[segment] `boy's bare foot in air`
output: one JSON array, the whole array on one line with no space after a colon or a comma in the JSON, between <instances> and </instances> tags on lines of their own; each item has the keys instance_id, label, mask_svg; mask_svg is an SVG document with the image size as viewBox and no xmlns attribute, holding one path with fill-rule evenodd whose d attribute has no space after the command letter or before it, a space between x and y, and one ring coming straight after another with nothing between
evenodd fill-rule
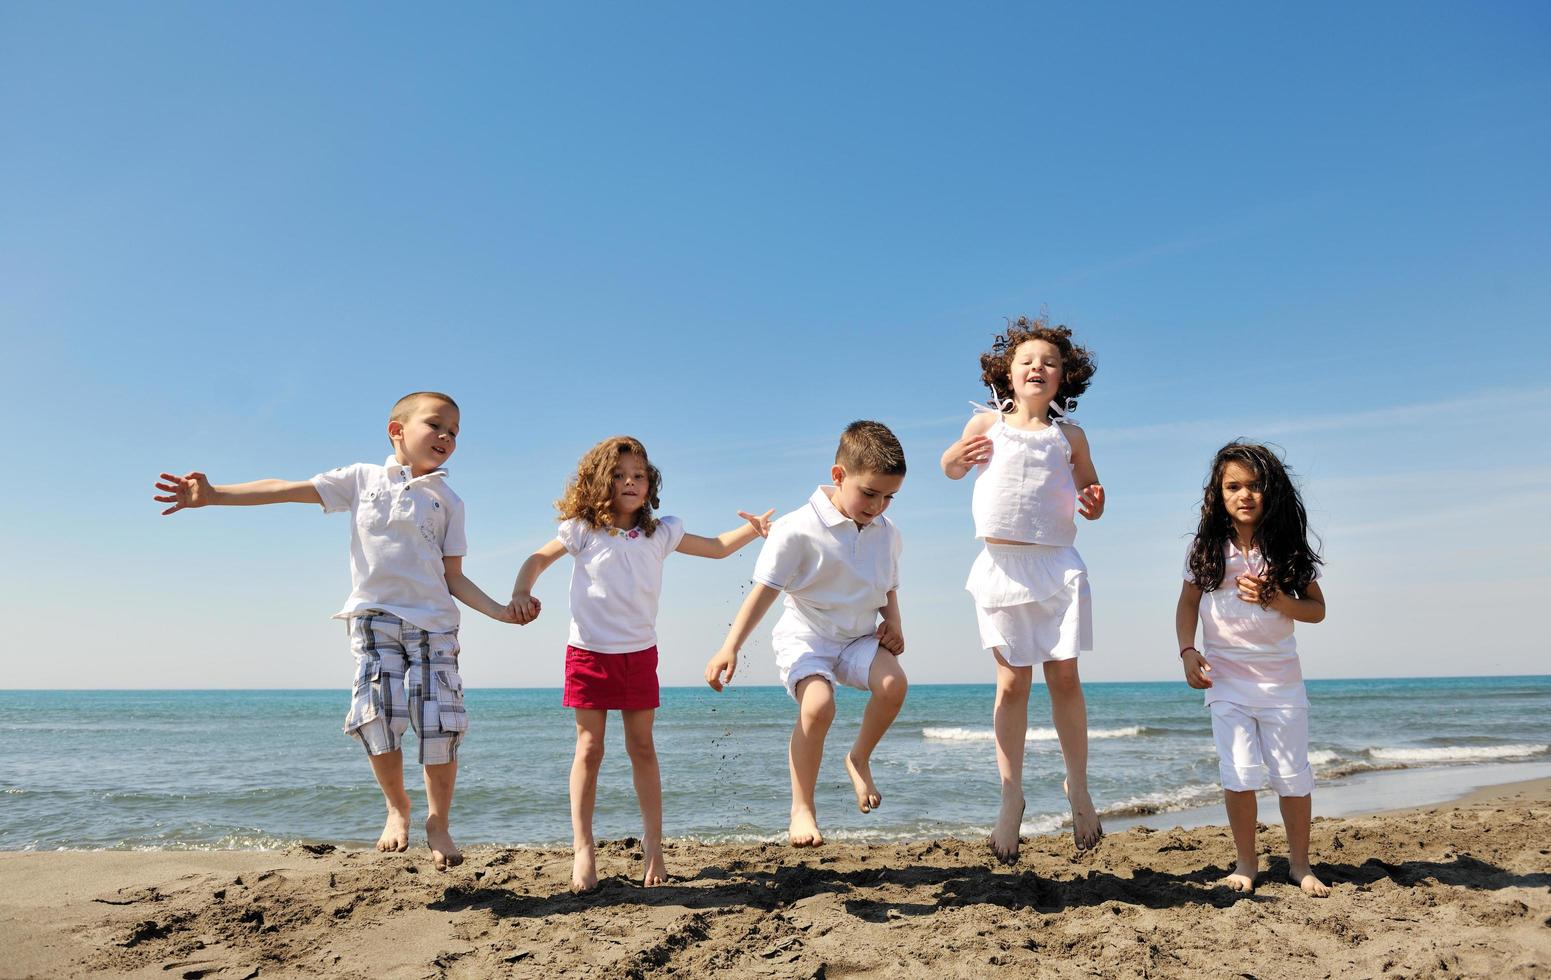
<instances>
[{"instance_id":1,"label":"boy's bare foot in air","mask_svg":"<svg viewBox=\"0 0 1551 980\"><path fill-rule=\"evenodd\" d=\"M1079 851L1086 850L1096 846L1103 836L1102 824L1092 801L1085 787L1080 789L1074 794L1070 791L1067 781L1063 781L1063 792L1067 795L1071 808L1075 844Z\"/></svg>"},{"instance_id":2,"label":"boy's bare foot in air","mask_svg":"<svg viewBox=\"0 0 1551 980\"><path fill-rule=\"evenodd\" d=\"M436 870L443 871L463 863L464 857L449 834L444 818L433 822L433 818L428 818L425 827L428 845L431 851Z\"/></svg>"},{"instance_id":3,"label":"boy's bare foot in air","mask_svg":"<svg viewBox=\"0 0 1551 980\"><path fill-rule=\"evenodd\" d=\"M793 809L789 830L789 843L794 847L807 847L823 845L824 840L816 822L816 817L812 811L804 809Z\"/></svg>"},{"instance_id":4,"label":"boy's bare foot in air","mask_svg":"<svg viewBox=\"0 0 1551 980\"><path fill-rule=\"evenodd\" d=\"M1234 891L1250 893L1254 891L1258 877L1258 871L1256 867L1239 864L1234 871L1221 880L1221 884Z\"/></svg>"},{"instance_id":5,"label":"boy's bare foot in air","mask_svg":"<svg viewBox=\"0 0 1551 980\"><path fill-rule=\"evenodd\" d=\"M642 883L644 887L652 887L664 884L666 879L665 865L662 854L660 845L643 845L644 869Z\"/></svg>"},{"instance_id":6,"label":"boy's bare foot in air","mask_svg":"<svg viewBox=\"0 0 1551 980\"><path fill-rule=\"evenodd\" d=\"M376 849L381 852L403 852L408 850L409 843L408 830L410 814L408 808L397 809L390 806L383 830L376 845Z\"/></svg>"},{"instance_id":7,"label":"boy's bare foot in air","mask_svg":"<svg viewBox=\"0 0 1551 980\"><path fill-rule=\"evenodd\" d=\"M845 766L852 782L859 809L863 813L868 813L881 805L881 795L872 780L870 769L870 759L858 762L849 751L845 757Z\"/></svg>"},{"instance_id":8,"label":"boy's bare foot in air","mask_svg":"<svg viewBox=\"0 0 1551 980\"><path fill-rule=\"evenodd\" d=\"M1006 865L1016 864L1018 858L1022 818L1025 810L1025 802L1021 797L1015 800L1011 798L1004 798L1000 812L990 837L990 846L997 860Z\"/></svg>"},{"instance_id":9,"label":"boy's bare foot in air","mask_svg":"<svg viewBox=\"0 0 1551 980\"><path fill-rule=\"evenodd\" d=\"M1327 897L1330 893L1330 888L1313 874L1311 868L1305 866L1300 868L1290 868L1289 877L1291 882L1299 886L1304 893L1312 897L1320 898Z\"/></svg>"},{"instance_id":10,"label":"boy's bare foot in air","mask_svg":"<svg viewBox=\"0 0 1551 980\"><path fill-rule=\"evenodd\" d=\"M590 844L576 847L573 865L572 891L578 894L593 891L598 885L594 845Z\"/></svg>"}]
</instances>

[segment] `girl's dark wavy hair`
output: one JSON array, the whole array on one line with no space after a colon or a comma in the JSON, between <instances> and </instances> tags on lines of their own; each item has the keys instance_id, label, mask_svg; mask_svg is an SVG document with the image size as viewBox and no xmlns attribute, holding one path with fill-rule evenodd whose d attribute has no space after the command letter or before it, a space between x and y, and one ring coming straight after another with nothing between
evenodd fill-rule
<instances>
[{"instance_id":1,"label":"girl's dark wavy hair","mask_svg":"<svg viewBox=\"0 0 1551 980\"><path fill-rule=\"evenodd\" d=\"M1007 324L1005 332L996 336L990 349L981 355L982 382L992 390L997 401L991 406L1000 409L1000 402L1012 397L1010 378L1011 361L1019 346L1030 341L1044 341L1056 346L1062 361L1061 382L1052 404L1067 408L1067 399L1072 399L1072 409L1076 407L1075 399L1085 393L1096 370L1096 365L1091 351L1072 342L1072 330L1064 325L1050 326L1047 315L1042 314L1036 318L1021 316ZM1048 415L1053 418L1059 417L1053 406Z\"/></svg>"},{"instance_id":2,"label":"girl's dark wavy hair","mask_svg":"<svg viewBox=\"0 0 1551 980\"><path fill-rule=\"evenodd\" d=\"M1302 598L1323 560L1310 542L1305 509L1286 466L1275 452L1263 445L1234 441L1221 448L1214 458L1203 496L1199 524L1187 562L1194 584L1204 592L1216 591L1225 577L1226 546L1233 536L1233 525L1223 500L1222 481L1227 464L1237 462L1252 471L1263 486L1262 516L1253 538L1266 564L1265 577L1271 588L1263 592L1263 606L1278 592Z\"/></svg>"}]
</instances>

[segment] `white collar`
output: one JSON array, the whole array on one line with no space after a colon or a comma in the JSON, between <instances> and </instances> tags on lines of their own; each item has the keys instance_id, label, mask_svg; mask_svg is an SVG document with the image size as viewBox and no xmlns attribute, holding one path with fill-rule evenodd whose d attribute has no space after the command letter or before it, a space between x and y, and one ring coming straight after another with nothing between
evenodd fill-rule
<instances>
[{"instance_id":1,"label":"white collar","mask_svg":"<svg viewBox=\"0 0 1551 980\"><path fill-rule=\"evenodd\" d=\"M823 523L828 527L833 527L846 523L855 523L852 519L843 514L833 503L831 497L826 491L832 491L838 489L829 485L821 485L814 492L810 498L810 503L814 508ZM863 525L857 525L859 529Z\"/></svg>"},{"instance_id":2,"label":"white collar","mask_svg":"<svg viewBox=\"0 0 1551 980\"><path fill-rule=\"evenodd\" d=\"M444 478L448 475L448 470L444 467L440 467L418 477L413 476L411 465L401 463L397 460L396 455L389 455L386 460L384 466L389 475L391 481L396 474L402 478L403 482L408 483L436 476Z\"/></svg>"}]
</instances>

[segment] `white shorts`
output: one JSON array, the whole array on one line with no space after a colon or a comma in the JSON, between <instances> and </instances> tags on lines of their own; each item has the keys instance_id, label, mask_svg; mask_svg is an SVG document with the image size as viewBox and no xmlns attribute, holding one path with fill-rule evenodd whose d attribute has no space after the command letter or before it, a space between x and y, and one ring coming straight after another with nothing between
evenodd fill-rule
<instances>
[{"instance_id":1,"label":"white shorts","mask_svg":"<svg viewBox=\"0 0 1551 980\"><path fill-rule=\"evenodd\" d=\"M869 690L870 667L879 649L876 635L868 635L848 640L833 640L817 633L798 617L788 613L782 616L773 630L771 639L782 684L791 696L796 700L796 686L803 679L814 676L822 677L833 687L836 683L862 690Z\"/></svg>"},{"instance_id":2,"label":"white shorts","mask_svg":"<svg viewBox=\"0 0 1551 980\"><path fill-rule=\"evenodd\" d=\"M1028 667L1054 660L1068 660L1077 657L1080 651L1093 649L1091 598L1085 565L1074 548L1042 545L1010 545L987 543L975 562L965 587L974 599L982 648L998 651L1011 666Z\"/></svg>"},{"instance_id":3,"label":"white shorts","mask_svg":"<svg viewBox=\"0 0 1551 980\"><path fill-rule=\"evenodd\" d=\"M1232 791L1256 791L1269 784L1281 797L1306 797L1312 792L1314 777L1308 759L1308 708L1247 706L1225 701L1210 703L1213 734L1219 757L1220 775L1224 789Z\"/></svg>"}]
</instances>

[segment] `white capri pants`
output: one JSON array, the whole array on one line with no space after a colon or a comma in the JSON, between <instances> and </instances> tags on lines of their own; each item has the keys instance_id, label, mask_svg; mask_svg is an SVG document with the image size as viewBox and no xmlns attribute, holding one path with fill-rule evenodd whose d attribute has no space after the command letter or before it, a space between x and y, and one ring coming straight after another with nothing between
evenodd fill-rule
<instances>
[{"instance_id":1,"label":"white capri pants","mask_svg":"<svg viewBox=\"0 0 1551 980\"><path fill-rule=\"evenodd\" d=\"M1299 797L1311 794L1315 778L1308 760L1308 707L1269 707L1242 705L1225 701L1210 703L1213 734L1219 758L1220 776L1224 789L1232 791L1256 791L1269 784L1281 797Z\"/></svg>"}]
</instances>

